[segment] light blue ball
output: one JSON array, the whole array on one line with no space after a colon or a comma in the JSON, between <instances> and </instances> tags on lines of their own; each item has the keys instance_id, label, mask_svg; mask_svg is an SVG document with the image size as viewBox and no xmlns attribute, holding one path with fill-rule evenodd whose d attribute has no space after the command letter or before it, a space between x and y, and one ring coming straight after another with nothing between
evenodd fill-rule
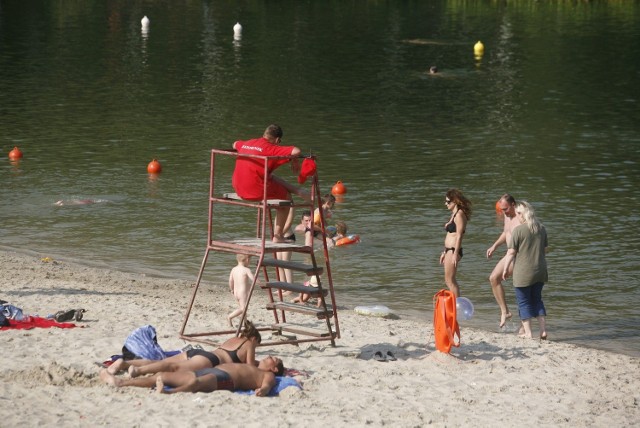
<instances>
[{"instance_id":1,"label":"light blue ball","mask_svg":"<svg viewBox=\"0 0 640 428\"><path fill-rule=\"evenodd\" d=\"M464 321L468 320L472 318L474 313L474 307L472 303L468 298L462 297L457 297L456 301L457 321Z\"/></svg>"}]
</instances>

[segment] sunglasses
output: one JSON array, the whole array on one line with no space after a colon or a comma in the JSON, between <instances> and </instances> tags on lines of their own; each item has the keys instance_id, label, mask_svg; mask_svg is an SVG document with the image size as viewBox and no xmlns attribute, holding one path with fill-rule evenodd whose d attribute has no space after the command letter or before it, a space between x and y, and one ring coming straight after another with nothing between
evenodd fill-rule
<instances>
[{"instance_id":1,"label":"sunglasses","mask_svg":"<svg viewBox=\"0 0 640 428\"><path fill-rule=\"evenodd\" d=\"M445 205L447 205L451 203L452 201L449 199L445 199Z\"/></svg>"}]
</instances>

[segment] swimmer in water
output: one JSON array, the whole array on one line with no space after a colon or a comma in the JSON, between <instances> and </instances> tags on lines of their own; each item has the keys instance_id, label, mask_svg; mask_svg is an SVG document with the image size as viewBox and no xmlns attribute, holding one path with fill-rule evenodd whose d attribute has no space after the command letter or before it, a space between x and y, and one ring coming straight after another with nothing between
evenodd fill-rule
<instances>
[{"instance_id":1,"label":"swimmer in water","mask_svg":"<svg viewBox=\"0 0 640 428\"><path fill-rule=\"evenodd\" d=\"M97 203L102 202L106 202L106 200L82 199L70 199L68 200L58 200L58 201L54 203L54 205L59 206L81 205L88 205Z\"/></svg>"}]
</instances>

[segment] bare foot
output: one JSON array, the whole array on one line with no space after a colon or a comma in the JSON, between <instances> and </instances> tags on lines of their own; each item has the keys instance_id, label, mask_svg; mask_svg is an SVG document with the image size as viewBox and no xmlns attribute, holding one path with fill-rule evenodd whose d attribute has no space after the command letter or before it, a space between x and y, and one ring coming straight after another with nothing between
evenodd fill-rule
<instances>
[{"instance_id":1,"label":"bare foot","mask_svg":"<svg viewBox=\"0 0 640 428\"><path fill-rule=\"evenodd\" d=\"M128 372L129 376L132 378L138 377L140 375L137 367L136 367L132 365L130 367L129 365Z\"/></svg>"},{"instance_id":2,"label":"bare foot","mask_svg":"<svg viewBox=\"0 0 640 428\"><path fill-rule=\"evenodd\" d=\"M124 363L124 359L120 358L115 361L106 369L108 373L112 374L113 375L117 374L119 371L123 370L122 366Z\"/></svg>"},{"instance_id":3,"label":"bare foot","mask_svg":"<svg viewBox=\"0 0 640 428\"><path fill-rule=\"evenodd\" d=\"M228 320L229 326L233 328L234 326L231 318L228 318Z\"/></svg>"},{"instance_id":4,"label":"bare foot","mask_svg":"<svg viewBox=\"0 0 640 428\"><path fill-rule=\"evenodd\" d=\"M547 335L546 330L544 333L543 331L540 335L540 339L543 340L547 340Z\"/></svg>"},{"instance_id":5,"label":"bare foot","mask_svg":"<svg viewBox=\"0 0 640 428\"><path fill-rule=\"evenodd\" d=\"M104 369L100 371L99 375L102 380L106 383L112 386L116 387L120 386L120 380L117 378L112 374L107 371L107 369Z\"/></svg>"},{"instance_id":6,"label":"bare foot","mask_svg":"<svg viewBox=\"0 0 640 428\"><path fill-rule=\"evenodd\" d=\"M501 316L500 325L499 323L499 328L503 328L505 325L506 321L511 319L512 318L512 314L510 313L502 313Z\"/></svg>"},{"instance_id":7,"label":"bare foot","mask_svg":"<svg viewBox=\"0 0 640 428\"><path fill-rule=\"evenodd\" d=\"M160 394L164 393L164 384L162 379L160 375L159 374L156 378L156 392Z\"/></svg>"}]
</instances>

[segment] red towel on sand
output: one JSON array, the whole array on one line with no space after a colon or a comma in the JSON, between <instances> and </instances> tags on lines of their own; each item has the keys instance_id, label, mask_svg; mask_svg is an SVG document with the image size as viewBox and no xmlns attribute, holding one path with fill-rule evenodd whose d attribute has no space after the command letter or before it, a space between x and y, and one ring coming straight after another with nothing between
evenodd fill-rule
<instances>
[{"instance_id":1,"label":"red towel on sand","mask_svg":"<svg viewBox=\"0 0 640 428\"><path fill-rule=\"evenodd\" d=\"M77 326L72 323L61 323L56 321L52 319L42 318L40 317L30 316L20 321L9 319L10 326L6 326L0 327L0 330L17 329L49 328L51 327L68 328L73 328Z\"/></svg>"}]
</instances>

